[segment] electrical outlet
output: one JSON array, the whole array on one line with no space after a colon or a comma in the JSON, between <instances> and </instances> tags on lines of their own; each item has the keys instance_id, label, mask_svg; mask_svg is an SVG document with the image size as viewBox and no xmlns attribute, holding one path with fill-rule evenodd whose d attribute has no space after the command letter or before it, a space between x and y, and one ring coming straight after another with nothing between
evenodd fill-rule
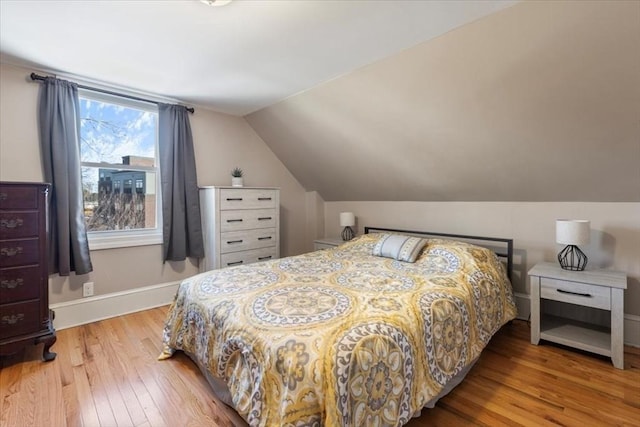
<instances>
[{"instance_id":1,"label":"electrical outlet","mask_svg":"<svg viewBox=\"0 0 640 427\"><path fill-rule=\"evenodd\" d=\"M94 295L94 282L87 282L83 284L83 297L89 297Z\"/></svg>"}]
</instances>

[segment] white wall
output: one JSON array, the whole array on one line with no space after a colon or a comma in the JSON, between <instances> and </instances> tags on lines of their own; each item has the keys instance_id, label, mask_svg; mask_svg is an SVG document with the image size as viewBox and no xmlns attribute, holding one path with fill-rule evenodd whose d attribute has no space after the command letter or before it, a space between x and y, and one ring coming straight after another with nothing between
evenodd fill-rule
<instances>
[{"instance_id":1,"label":"white wall","mask_svg":"<svg viewBox=\"0 0 640 427\"><path fill-rule=\"evenodd\" d=\"M304 252L310 245L306 234L305 191L285 167L242 118L218 113L196 106L196 112L190 118L197 164L198 185L230 185L230 169L238 165L245 170L245 185L281 187L281 254L285 256ZM101 295L131 290L146 286L173 282L197 273L197 261L188 260L184 262L162 262L160 245L91 251L94 271L87 275L64 278L53 275L50 281L50 303L59 303L82 298L82 283L92 280L95 284L95 295ZM28 181L41 182L43 178L37 127L37 100L39 84L29 81L28 76L33 70L0 63L0 181Z\"/></svg>"},{"instance_id":2,"label":"white wall","mask_svg":"<svg viewBox=\"0 0 640 427\"><path fill-rule=\"evenodd\" d=\"M247 121L308 190L317 190L326 201L519 201L640 202L640 1L521 1L515 5L302 92L247 116Z\"/></svg>"},{"instance_id":3,"label":"white wall","mask_svg":"<svg viewBox=\"0 0 640 427\"><path fill-rule=\"evenodd\" d=\"M325 202L325 235L338 236L341 230L338 219L340 212L349 211L354 212L357 218L358 235L362 233L364 226L372 226L448 233L514 238L515 266L514 291L521 294L530 294L526 273L535 263L542 261L554 261L562 246L555 243L555 219L560 218L587 219L591 221L591 244L580 248L589 256L588 268L605 268L624 271L628 276L628 288L625 292L625 314L640 315L640 203L524 202Z\"/></svg>"}]
</instances>

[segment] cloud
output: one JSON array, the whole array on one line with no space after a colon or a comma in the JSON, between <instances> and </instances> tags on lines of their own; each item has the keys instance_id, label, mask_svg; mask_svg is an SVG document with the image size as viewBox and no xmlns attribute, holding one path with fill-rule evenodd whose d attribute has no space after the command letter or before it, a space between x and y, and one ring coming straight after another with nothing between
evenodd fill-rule
<instances>
[{"instance_id":1,"label":"cloud","mask_svg":"<svg viewBox=\"0 0 640 427\"><path fill-rule=\"evenodd\" d=\"M155 157L157 120L157 113L149 112L97 101L91 102L81 102L81 117L83 118L81 126L82 146L82 160L86 162L105 162L117 164L121 163L123 156L132 155L148 157Z\"/></svg>"}]
</instances>

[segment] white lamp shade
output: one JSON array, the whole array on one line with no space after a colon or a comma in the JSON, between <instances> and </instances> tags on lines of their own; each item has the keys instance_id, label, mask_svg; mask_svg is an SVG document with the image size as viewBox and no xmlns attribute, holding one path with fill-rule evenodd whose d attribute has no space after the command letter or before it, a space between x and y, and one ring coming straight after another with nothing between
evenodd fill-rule
<instances>
[{"instance_id":1,"label":"white lamp shade","mask_svg":"<svg viewBox=\"0 0 640 427\"><path fill-rule=\"evenodd\" d=\"M556 241L558 244L573 245L584 245L590 242L590 220L580 220L558 219L556 222Z\"/></svg>"},{"instance_id":2,"label":"white lamp shade","mask_svg":"<svg viewBox=\"0 0 640 427\"><path fill-rule=\"evenodd\" d=\"M344 212L340 213L340 226L343 227L350 227L355 225L355 215L351 212Z\"/></svg>"}]
</instances>

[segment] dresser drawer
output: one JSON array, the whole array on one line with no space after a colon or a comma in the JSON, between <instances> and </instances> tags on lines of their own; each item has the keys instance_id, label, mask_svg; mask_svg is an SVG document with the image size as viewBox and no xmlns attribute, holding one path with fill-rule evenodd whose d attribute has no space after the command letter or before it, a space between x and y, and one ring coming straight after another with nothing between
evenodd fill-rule
<instances>
[{"instance_id":1,"label":"dresser drawer","mask_svg":"<svg viewBox=\"0 0 640 427\"><path fill-rule=\"evenodd\" d=\"M38 206L38 188L34 186L10 186L0 185L0 210L21 209L36 209Z\"/></svg>"},{"instance_id":2,"label":"dresser drawer","mask_svg":"<svg viewBox=\"0 0 640 427\"><path fill-rule=\"evenodd\" d=\"M249 264L274 259L277 257L275 246L267 248L251 250L229 253L221 255L221 261L220 268L231 266Z\"/></svg>"},{"instance_id":3,"label":"dresser drawer","mask_svg":"<svg viewBox=\"0 0 640 427\"><path fill-rule=\"evenodd\" d=\"M237 231L221 233L220 248L221 254L268 247L275 246L277 242L276 231L273 227L270 229L261 229L241 231Z\"/></svg>"},{"instance_id":4,"label":"dresser drawer","mask_svg":"<svg viewBox=\"0 0 640 427\"><path fill-rule=\"evenodd\" d=\"M220 228L222 232L262 228L272 228L276 226L276 209L255 209L253 210L231 210L221 211L220 216Z\"/></svg>"},{"instance_id":5,"label":"dresser drawer","mask_svg":"<svg viewBox=\"0 0 640 427\"><path fill-rule=\"evenodd\" d=\"M220 210L245 209L276 208L276 191L268 189L220 189Z\"/></svg>"},{"instance_id":6,"label":"dresser drawer","mask_svg":"<svg viewBox=\"0 0 640 427\"><path fill-rule=\"evenodd\" d=\"M611 310L611 287L598 286L542 277L540 279L540 297L546 299L558 301L585 306L607 310Z\"/></svg>"},{"instance_id":7,"label":"dresser drawer","mask_svg":"<svg viewBox=\"0 0 640 427\"><path fill-rule=\"evenodd\" d=\"M0 212L0 239L6 239L37 236L39 231L38 212Z\"/></svg>"},{"instance_id":8,"label":"dresser drawer","mask_svg":"<svg viewBox=\"0 0 640 427\"><path fill-rule=\"evenodd\" d=\"M26 333L35 332L40 329L41 323L39 314L40 300L32 300L34 301L0 305L0 338L8 338Z\"/></svg>"},{"instance_id":9,"label":"dresser drawer","mask_svg":"<svg viewBox=\"0 0 640 427\"><path fill-rule=\"evenodd\" d=\"M0 267L9 267L30 264L38 264L39 258L39 238L32 238L34 239L10 240L0 241Z\"/></svg>"},{"instance_id":10,"label":"dresser drawer","mask_svg":"<svg viewBox=\"0 0 640 427\"><path fill-rule=\"evenodd\" d=\"M40 290L42 286L43 277L40 266L32 266L28 267L24 267L4 268L0 269L0 303L16 302L36 298L38 298Z\"/></svg>"}]
</instances>

